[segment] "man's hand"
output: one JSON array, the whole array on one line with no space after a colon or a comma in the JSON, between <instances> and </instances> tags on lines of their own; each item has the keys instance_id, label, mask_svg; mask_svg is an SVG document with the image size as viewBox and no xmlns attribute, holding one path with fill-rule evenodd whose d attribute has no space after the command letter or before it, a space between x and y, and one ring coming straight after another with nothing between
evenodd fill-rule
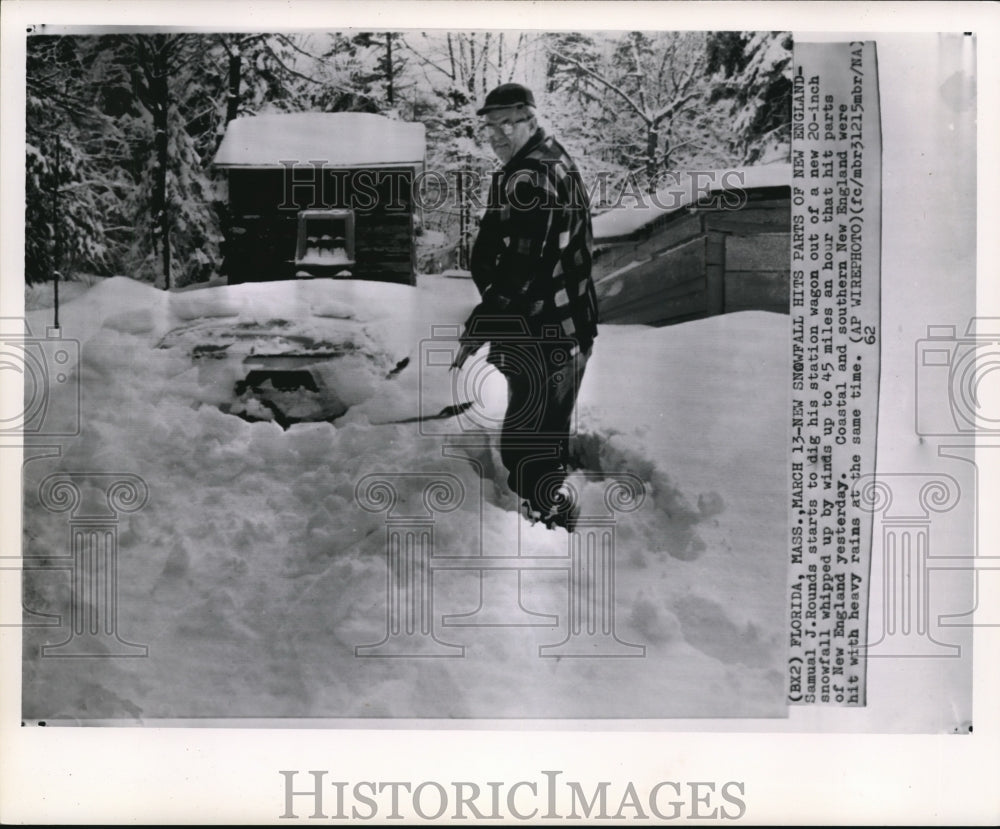
<instances>
[{"instance_id":1,"label":"man's hand","mask_svg":"<svg viewBox=\"0 0 1000 829\"><path fill-rule=\"evenodd\" d=\"M513 302L511 298L496 291L492 287L484 293L481 307L484 311L492 313L501 313L508 312L511 308Z\"/></svg>"},{"instance_id":2,"label":"man's hand","mask_svg":"<svg viewBox=\"0 0 1000 829\"><path fill-rule=\"evenodd\" d=\"M481 318L499 314L510 314L515 304L511 298L495 291L491 285L484 291L481 302L473 310L465 323L463 333L459 340L460 347L450 368L455 369L460 369L470 356L489 341L489 336L470 336L470 334L479 330L477 323Z\"/></svg>"},{"instance_id":3,"label":"man's hand","mask_svg":"<svg viewBox=\"0 0 1000 829\"><path fill-rule=\"evenodd\" d=\"M464 338L460 338L460 347L453 362L449 369L461 369L464 364L470 356L480 349L483 343L478 341L471 341Z\"/></svg>"}]
</instances>

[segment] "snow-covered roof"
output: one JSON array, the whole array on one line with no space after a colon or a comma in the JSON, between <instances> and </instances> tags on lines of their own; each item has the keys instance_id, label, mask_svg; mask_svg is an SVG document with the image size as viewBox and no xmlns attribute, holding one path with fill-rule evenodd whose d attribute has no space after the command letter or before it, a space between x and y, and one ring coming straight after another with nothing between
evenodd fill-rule
<instances>
[{"instance_id":1,"label":"snow-covered roof","mask_svg":"<svg viewBox=\"0 0 1000 829\"><path fill-rule=\"evenodd\" d=\"M734 191L770 187L791 186L791 166L787 164L770 164L756 167L731 168L717 171L687 171L676 174L670 184L652 195L642 193L642 203L626 194L626 202L594 217L593 222L594 239L599 240L629 235L664 215L680 210L693 204L709 194L729 190Z\"/></svg>"},{"instance_id":2,"label":"snow-covered roof","mask_svg":"<svg viewBox=\"0 0 1000 829\"><path fill-rule=\"evenodd\" d=\"M215 165L226 167L265 167L278 166L284 161L308 162L321 161L332 167L355 167L392 164L409 165L422 163L425 153L425 126L421 123L392 120L384 116L366 113L277 113L238 118L230 122L214 160Z\"/></svg>"}]
</instances>

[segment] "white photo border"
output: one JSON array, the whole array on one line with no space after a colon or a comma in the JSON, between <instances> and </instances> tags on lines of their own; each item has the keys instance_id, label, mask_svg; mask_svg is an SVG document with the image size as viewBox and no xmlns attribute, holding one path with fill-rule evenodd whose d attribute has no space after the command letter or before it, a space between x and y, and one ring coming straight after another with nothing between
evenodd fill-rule
<instances>
[{"instance_id":1,"label":"white photo border","mask_svg":"<svg viewBox=\"0 0 1000 829\"><path fill-rule=\"evenodd\" d=\"M97 823L170 822L283 823L284 783L278 770L329 770L331 780L523 781L540 779L544 770L557 770L590 786L604 780L643 791L662 781L742 782L746 821L821 823L995 823L1000 817L996 780L1000 778L999 627L974 630L974 731L970 734L879 734L895 714L917 703L920 666L892 667L892 678L869 673L869 706L864 709L792 709L788 721L688 720L611 724L591 721L536 724L464 722L427 726L396 721L347 729L294 720L284 728L123 728L47 729L19 727L20 637L0 631L0 657L5 680L0 687L0 820L7 822ZM1000 180L996 158L999 18L996 6L974 3L771 3L407 2L366 4L343 2L112 2L23 0L3 4L2 72L4 127L0 145L4 194L0 273L18 273L21 245L17 206L23 173L24 28L27 23L176 25L231 29L235 18L247 29L342 28L491 28L586 29L789 29L801 40L873 39L887 46L910 32L975 31L978 54L977 315L1000 316L997 218L989 200ZM4 521L0 541L6 551L19 544L20 504L11 484L20 478L20 465L2 457ZM23 304L23 283L5 276L0 282L3 316L16 316ZM1000 539L995 511L979 510L980 546ZM882 102L908 80L882 75ZM982 482L996 488L996 463L983 467ZM21 600L4 585L0 601ZM899 205L891 209L918 211L918 205ZM857 26L853 32L840 31L847 21ZM894 301L883 287L883 303Z\"/></svg>"}]
</instances>

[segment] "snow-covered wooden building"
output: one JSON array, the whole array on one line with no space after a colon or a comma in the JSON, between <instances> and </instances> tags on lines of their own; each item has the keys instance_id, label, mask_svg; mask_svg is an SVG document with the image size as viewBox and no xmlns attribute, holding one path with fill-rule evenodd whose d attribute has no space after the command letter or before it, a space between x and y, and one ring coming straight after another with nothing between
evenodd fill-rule
<instances>
[{"instance_id":1,"label":"snow-covered wooden building","mask_svg":"<svg viewBox=\"0 0 1000 829\"><path fill-rule=\"evenodd\" d=\"M666 325L741 310L789 311L791 165L778 164L715 172L685 173L653 196L644 195L642 204L633 199L594 217L594 277L602 322Z\"/></svg>"},{"instance_id":2,"label":"snow-covered wooden building","mask_svg":"<svg viewBox=\"0 0 1000 829\"><path fill-rule=\"evenodd\" d=\"M418 221L417 201L414 197L415 180L425 164L425 126L367 113L279 113L240 118L230 121L213 163L226 174L228 212L223 270L231 283L309 277L347 277L414 284L416 275L415 237Z\"/></svg>"}]
</instances>

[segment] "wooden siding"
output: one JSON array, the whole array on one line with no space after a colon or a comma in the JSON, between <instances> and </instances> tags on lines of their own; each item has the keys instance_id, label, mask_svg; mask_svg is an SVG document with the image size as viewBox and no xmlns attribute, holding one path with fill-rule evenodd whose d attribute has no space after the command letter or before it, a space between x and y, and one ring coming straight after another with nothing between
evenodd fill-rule
<instances>
[{"instance_id":1,"label":"wooden siding","mask_svg":"<svg viewBox=\"0 0 1000 829\"><path fill-rule=\"evenodd\" d=\"M367 168L359 170L322 169L315 177L309 165L301 164L292 173L282 169L233 169L229 171L229 201L231 230L226 241L226 268L232 281L281 279L294 278L298 270L294 263L300 210L346 208L355 210L355 264L350 270L351 277L414 284L416 268L412 187L414 172L412 168ZM289 184L288 175L294 175L294 185Z\"/></svg>"},{"instance_id":2,"label":"wooden siding","mask_svg":"<svg viewBox=\"0 0 1000 829\"><path fill-rule=\"evenodd\" d=\"M677 316L688 317L701 314L708 300L708 289L705 271L705 245L702 237L697 237L616 276L598 281L596 285L602 320L606 322L638 322L662 325Z\"/></svg>"},{"instance_id":3,"label":"wooden siding","mask_svg":"<svg viewBox=\"0 0 1000 829\"><path fill-rule=\"evenodd\" d=\"M748 194L748 201L739 209L687 208L659 218L629 236L600 240L595 252L594 273L602 321L664 325L718 314L747 310L764 310L788 314L790 263L790 194L788 188L769 188Z\"/></svg>"}]
</instances>

